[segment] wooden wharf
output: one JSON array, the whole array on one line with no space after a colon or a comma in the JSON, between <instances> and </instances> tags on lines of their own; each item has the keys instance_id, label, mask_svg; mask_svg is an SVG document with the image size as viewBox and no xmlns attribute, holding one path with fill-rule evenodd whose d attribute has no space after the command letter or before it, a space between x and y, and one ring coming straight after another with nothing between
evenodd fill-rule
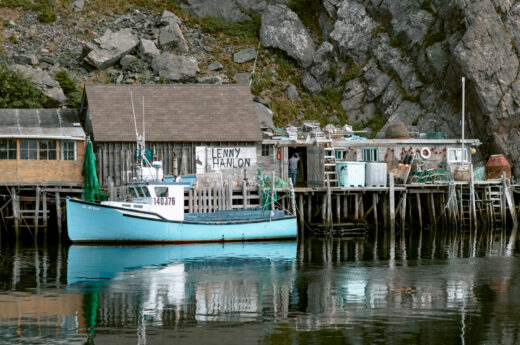
<instances>
[{"instance_id":1,"label":"wooden wharf","mask_svg":"<svg viewBox=\"0 0 520 345\"><path fill-rule=\"evenodd\" d=\"M344 187L333 186L323 187L295 187L293 200L290 188L276 189L277 198L273 196L274 187L267 190L267 197L258 185L248 185L246 180L239 186L226 185L212 188L186 188L185 193L185 212L190 213L199 212L203 213L221 210L259 208L267 198L270 208L293 210L298 218L300 233L307 231L320 234L356 233L363 232L370 226L386 228L392 231L413 227L426 228L448 227L453 228L475 227L479 225L505 226L517 224L517 208L510 180L505 178L495 180L462 182L458 181L426 184L422 183L396 184L390 173L388 186ZM65 206L65 197L81 197L81 189L78 185L62 186L51 186L47 185L29 186L1 186L0 201L0 213L3 228L14 230L17 238L24 229L30 229L34 237L38 238L38 229L42 227L45 238L50 219L56 222L58 239L63 237L63 223L66 218ZM111 199L125 199L125 188L111 186L108 190Z\"/></svg>"}]
</instances>

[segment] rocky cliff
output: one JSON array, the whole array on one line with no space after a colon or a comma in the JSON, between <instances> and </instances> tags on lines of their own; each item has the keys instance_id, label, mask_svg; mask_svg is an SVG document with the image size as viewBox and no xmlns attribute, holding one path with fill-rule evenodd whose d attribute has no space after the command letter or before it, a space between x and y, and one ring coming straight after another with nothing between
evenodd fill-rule
<instances>
[{"instance_id":1,"label":"rocky cliff","mask_svg":"<svg viewBox=\"0 0 520 345\"><path fill-rule=\"evenodd\" d=\"M446 132L449 137L460 137L462 76L466 78L466 136L481 139L481 159L493 153L504 153L514 168L515 175L520 177L520 135L519 130L520 82L518 78L520 46L520 3L508 0L357 0L225 0L139 1L110 1L103 5L93 1L54 2L55 20L43 25L39 10L8 7L0 8L0 34L9 65L23 72L47 97L49 107L70 103L54 77L63 68L77 82L148 83L225 83L248 82L258 50L258 59L253 76L252 90L267 124L273 119L276 125L311 119L340 124L348 123L359 128L368 127L376 133L387 120L402 120L412 132Z\"/></svg>"}]
</instances>

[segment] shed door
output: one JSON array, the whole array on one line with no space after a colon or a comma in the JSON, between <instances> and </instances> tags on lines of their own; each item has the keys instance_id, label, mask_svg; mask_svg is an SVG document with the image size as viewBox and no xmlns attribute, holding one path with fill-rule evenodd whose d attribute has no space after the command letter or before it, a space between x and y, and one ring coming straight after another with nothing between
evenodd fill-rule
<instances>
[{"instance_id":1,"label":"shed door","mask_svg":"<svg viewBox=\"0 0 520 345\"><path fill-rule=\"evenodd\" d=\"M307 183L308 187L319 187L323 186L324 180L324 151L322 147L316 146L308 146L307 149Z\"/></svg>"}]
</instances>

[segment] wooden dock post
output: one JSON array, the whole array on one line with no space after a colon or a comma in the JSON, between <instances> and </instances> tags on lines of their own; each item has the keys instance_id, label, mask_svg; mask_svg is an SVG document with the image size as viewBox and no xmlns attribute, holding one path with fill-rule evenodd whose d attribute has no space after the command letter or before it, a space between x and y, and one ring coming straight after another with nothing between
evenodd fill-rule
<instances>
[{"instance_id":1,"label":"wooden dock post","mask_svg":"<svg viewBox=\"0 0 520 345\"><path fill-rule=\"evenodd\" d=\"M62 234L62 212L61 205L60 192L56 192L55 196L56 206L57 221L58 233L58 238L61 242Z\"/></svg>"},{"instance_id":2,"label":"wooden dock post","mask_svg":"<svg viewBox=\"0 0 520 345\"><path fill-rule=\"evenodd\" d=\"M343 205L343 216L344 218L348 218L348 202L349 196L347 195L344 196Z\"/></svg>"},{"instance_id":3,"label":"wooden dock post","mask_svg":"<svg viewBox=\"0 0 520 345\"><path fill-rule=\"evenodd\" d=\"M356 193L354 196L354 219L359 219L359 195Z\"/></svg>"},{"instance_id":4,"label":"wooden dock post","mask_svg":"<svg viewBox=\"0 0 520 345\"><path fill-rule=\"evenodd\" d=\"M303 230L304 222L304 207L303 194L300 194L299 197L299 211L300 225L302 230Z\"/></svg>"},{"instance_id":5,"label":"wooden dock post","mask_svg":"<svg viewBox=\"0 0 520 345\"><path fill-rule=\"evenodd\" d=\"M42 192L42 201L43 219L43 223L44 233L46 237L47 232L48 222L48 218L47 197L47 193L44 189Z\"/></svg>"},{"instance_id":6,"label":"wooden dock post","mask_svg":"<svg viewBox=\"0 0 520 345\"><path fill-rule=\"evenodd\" d=\"M401 215L401 226L402 230L405 230L406 226L405 220L406 218L406 211L407 195L407 191L403 192L401 204L401 211L400 209ZM404 236L403 237L404 239Z\"/></svg>"},{"instance_id":7,"label":"wooden dock post","mask_svg":"<svg viewBox=\"0 0 520 345\"><path fill-rule=\"evenodd\" d=\"M40 187L36 185L35 200L35 204L34 223L34 238L36 244L38 240L39 215L40 203Z\"/></svg>"},{"instance_id":8,"label":"wooden dock post","mask_svg":"<svg viewBox=\"0 0 520 345\"><path fill-rule=\"evenodd\" d=\"M322 207L321 211L322 215L322 223L325 224L326 224L326 208L327 198L326 193L323 194L322 203Z\"/></svg>"},{"instance_id":9,"label":"wooden dock post","mask_svg":"<svg viewBox=\"0 0 520 345\"><path fill-rule=\"evenodd\" d=\"M233 203L232 199L233 193L232 181L230 180L228 180L227 197L227 208L228 210L232 210L233 208Z\"/></svg>"},{"instance_id":10,"label":"wooden dock post","mask_svg":"<svg viewBox=\"0 0 520 345\"><path fill-rule=\"evenodd\" d=\"M377 193L373 193L372 196L372 200L374 216L374 222L377 230L378 224L378 216L377 207L378 199L378 195Z\"/></svg>"},{"instance_id":11,"label":"wooden dock post","mask_svg":"<svg viewBox=\"0 0 520 345\"><path fill-rule=\"evenodd\" d=\"M518 221L515 207L514 203L514 199L512 198L510 186L510 180L506 180L505 172L502 172L502 183L506 201L507 202L507 206L510 212L514 227L518 227Z\"/></svg>"},{"instance_id":12,"label":"wooden dock post","mask_svg":"<svg viewBox=\"0 0 520 345\"><path fill-rule=\"evenodd\" d=\"M307 215L308 223L310 224L312 220L312 194L308 194L307 207Z\"/></svg>"},{"instance_id":13,"label":"wooden dock post","mask_svg":"<svg viewBox=\"0 0 520 345\"><path fill-rule=\"evenodd\" d=\"M337 195L336 198L336 212L337 222L340 223L341 221L341 195Z\"/></svg>"},{"instance_id":14,"label":"wooden dock post","mask_svg":"<svg viewBox=\"0 0 520 345\"><path fill-rule=\"evenodd\" d=\"M422 215L421 200L420 193L416 193L417 205L418 210L418 214L419 226L422 231L423 226Z\"/></svg>"},{"instance_id":15,"label":"wooden dock post","mask_svg":"<svg viewBox=\"0 0 520 345\"><path fill-rule=\"evenodd\" d=\"M20 224L19 225L20 217L20 207L19 198L16 192L16 188L12 186L11 190L12 206L13 210L13 214L15 230L16 239L18 242L20 234L19 228Z\"/></svg>"},{"instance_id":16,"label":"wooden dock post","mask_svg":"<svg viewBox=\"0 0 520 345\"><path fill-rule=\"evenodd\" d=\"M432 223L434 228L438 227L437 226L436 214L435 209L435 203L433 193L430 193L429 196L429 205L431 220Z\"/></svg>"},{"instance_id":17,"label":"wooden dock post","mask_svg":"<svg viewBox=\"0 0 520 345\"><path fill-rule=\"evenodd\" d=\"M242 182L242 191L243 205L243 209L249 208L248 207L248 201L246 187L246 182L244 179Z\"/></svg>"},{"instance_id":18,"label":"wooden dock post","mask_svg":"<svg viewBox=\"0 0 520 345\"><path fill-rule=\"evenodd\" d=\"M390 185L389 192L389 202L390 222L390 228L392 233L395 232L395 196L394 177L392 173L390 173L389 176L389 187Z\"/></svg>"}]
</instances>

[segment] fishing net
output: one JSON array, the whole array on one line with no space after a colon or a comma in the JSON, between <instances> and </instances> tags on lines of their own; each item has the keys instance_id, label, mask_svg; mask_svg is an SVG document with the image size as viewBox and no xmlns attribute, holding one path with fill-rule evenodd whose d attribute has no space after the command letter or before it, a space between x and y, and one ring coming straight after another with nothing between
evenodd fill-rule
<instances>
[{"instance_id":1,"label":"fishing net","mask_svg":"<svg viewBox=\"0 0 520 345\"><path fill-rule=\"evenodd\" d=\"M261 188L262 192L262 206L263 210L270 210L271 199L272 177L270 176L263 176L261 169L258 169L257 182ZM277 194L276 190L279 189L289 188L289 184L281 179L280 177L274 176L274 193L273 198L275 204L277 201Z\"/></svg>"},{"instance_id":2,"label":"fishing net","mask_svg":"<svg viewBox=\"0 0 520 345\"><path fill-rule=\"evenodd\" d=\"M101 189L97 177L95 163L96 159L95 155L93 151L92 142L88 141L84 157L84 164L82 173L84 177L84 181L82 195L82 200L93 202L97 200L102 201L107 199L106 196Z\"/></svg>"}]
</instances>

